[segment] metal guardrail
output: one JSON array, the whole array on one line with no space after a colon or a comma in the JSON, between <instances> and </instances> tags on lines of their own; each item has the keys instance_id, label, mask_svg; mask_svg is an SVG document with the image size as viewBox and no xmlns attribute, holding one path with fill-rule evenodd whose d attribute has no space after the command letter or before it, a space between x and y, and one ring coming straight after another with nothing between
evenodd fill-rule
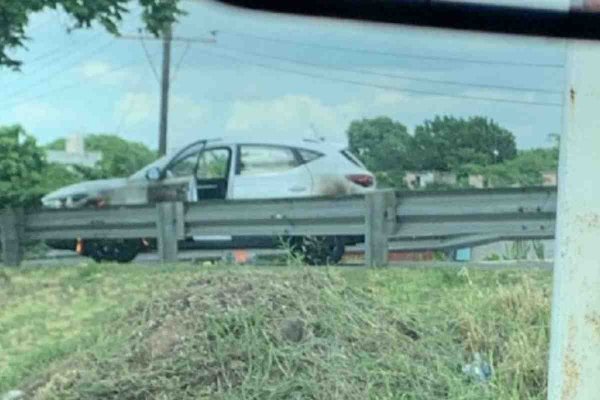
<instances>
[{"instance_id":1,"label":"metal guardrail","mask_svg":"<svg viewBox=\"0 0 600 400\"><path fill-rule=\"evenodd\" d=\"M436 250L457 248L489 243L505 240L528 239L546 239L553 238L555 234L555 221L557 198L556 188L522 188L425 192L397 192L397 230L389 239L394 241L394 250Z\"/></svg>"},{"instance_id":2,"label":"metal guardrail","mask_svg":"<svg viewBox=\"0 0 600 400\"><path fill-rule=\"evenodd\" d=\"M366 265L383 265L387 263L388 241L393 240L395 249L414 250L427 250L460 247L506 239L532 238L550 238L554 236L556 201L556 188L465 190L445 192L406 192L378 191L362 196L335 198L269 200L253 201L209 201L193 203L170 202L138 206L117 206L100 209L33 210L9 209L4 211L0 220L0 227L5 264L17 265L21 262L22 244L25 240L72 239L157 238L159 251L163 260L175 260L177 256L177 241L195 235L268 236L304 236L308 235L365 236Z\"/></svg>"}]
</instances>

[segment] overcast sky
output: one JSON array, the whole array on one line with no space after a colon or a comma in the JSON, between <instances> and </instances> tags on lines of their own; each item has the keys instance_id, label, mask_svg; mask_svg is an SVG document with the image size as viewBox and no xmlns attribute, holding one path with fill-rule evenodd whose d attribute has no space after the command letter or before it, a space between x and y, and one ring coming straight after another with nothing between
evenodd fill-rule
<instances>
[{"instance_id":1,"label":"overcast sky","mask_svg":"<svg viewBox=\"0 0 600 400\"><path fill-rule=\"evenodd\" d=\"M443 114L464 117L479 115L491 118L514 133L520 148L548 146L547 134L560 132L565 50L564 41L441 31L243 12L205 2L186 1L184 5L189 13L175 29L175 37L209 38L215 30L216 44L174 42L169 143L170 149L199 138L229 135L312 136L314 131L330 140L345 141L345 131L352 120L385 115L405 124L411 130L426 119ZM21 74L0 69L0 125L20 123L42 143L74 133L113 133L157 147L159 86L151 66L160 73L161 42L117 39L98 28L66 34L69 18L53 11L36 15L31 21L29 50L16 53L26 62ZM135 33L142 23L135 12L123 24L122 33Z\"/></svg>"}]
</instances>

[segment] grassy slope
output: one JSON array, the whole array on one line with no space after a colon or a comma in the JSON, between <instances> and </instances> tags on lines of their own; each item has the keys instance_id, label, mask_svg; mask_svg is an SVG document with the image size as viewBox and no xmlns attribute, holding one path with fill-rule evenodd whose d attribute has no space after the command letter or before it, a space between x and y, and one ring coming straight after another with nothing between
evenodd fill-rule
<instances>
[{"instance_id":1,"label":"grassy slope","mask_svg":"<svg viewBox=\"0 0 600 400\"><path fill-rule=\"evenodd\" d=\"M387 270L335 269L333 283L321 272L310 272L307 283L305 269L276 268L253 270L248 272L188 267L87 266L78 268L38 269L0 272L0 392L23 385L44 372L64 369L60 362L66 358L68 366L81 362L92 372L77 377L81 382L103 380L115 385L129 385L137 379L150 387L147 368L133 368L114 354L138 351L130 339L133 330L142 334L174 304L173 295L200 277L213 279L219 284L201 288L205 298L199 310L218 306L222 294L218 285L230 286L233 294L239 292L240 282L250 282L259 294L250 303L229 313L216 311L207 321L204 314L183 314L187 320L200 321L187 327L190 331L221 332L219 351L202 349L202 359L212 356L224 363L232 349L242 349L250 359L238 360L233 365L240 368L243 380L228 388L219 385L207 398L363 398L544 399L549 309L550 273L541 271L406 270ZM282 305L303 318L311 334L298 344L284 345L264 332L274 331L278 323L259 300L266 296L286 298ZM476 350L494 365L494 380L486 386L468 381L459 370ZM97 392L67 392L75 398L107 398L101 387ZM232 324L231 316L245 327L241 338L223 330ZM161 358L159 364L169 369L199 367ZM173 389L163 398L184 398L186 394ZM187 361L193 359L198 346L185 349ZM173 382L154 375L161 388ZM293 375L277 375L273 370L296 371ZM129 374L127 383L121 382L124 371ZM265 330L248 330L248 326L260 326ZM122 372L107 376L105 370L118 371ZM137 305L139 312L129 312Z\"/></svg>"},{"instance_id":2,"label":"grassy slope","mask_svg":"<svg viewBox=\"0 0 600 400\"><path fill-rule=\"evenodd\" d=\"M122 317L137 302L175 287L193 276L191 268L145 268L91 265L79 268L43 268L15 270L0 269L0 393L18 384L23 378L42 370L52 361L94 345L99 347L115 345L110 339L105 343L104 331L108 323Z\"/></svg>"}]
</instances>

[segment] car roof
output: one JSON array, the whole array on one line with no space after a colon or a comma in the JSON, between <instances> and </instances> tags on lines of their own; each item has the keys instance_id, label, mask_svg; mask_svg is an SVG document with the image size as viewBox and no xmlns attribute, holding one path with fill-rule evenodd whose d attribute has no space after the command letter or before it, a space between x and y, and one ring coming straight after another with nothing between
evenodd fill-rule
<instances>
[{"instance_id":1,"label":"car roof","mask_svg":"<svg viewBox=\"0 0 600 400\"><path fill-rule=\"evenodd\" d=\"M282 139L270 137L266 137L232 136L223 136L223 137L208 139L207 144L211 145L216 143L230 145L240 144L267 145L272 145L292 147L324 152L330 151L337 152L345 149L348 145L341 143L328 142L323 140L306 138L307 139L292 139L288 138Z\"/></svg>"}]
</instances>

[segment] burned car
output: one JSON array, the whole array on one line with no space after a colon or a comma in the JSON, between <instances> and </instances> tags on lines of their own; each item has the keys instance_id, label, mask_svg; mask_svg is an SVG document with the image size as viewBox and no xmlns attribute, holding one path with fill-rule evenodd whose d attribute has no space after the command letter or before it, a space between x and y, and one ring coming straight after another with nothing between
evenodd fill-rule
<instances>
[{"instance_id":1,"label":"burned car","mask_svg":"<svg viewBox=\"0 0 600 400\"><path fill-rule=\"evenodd\" d=\"M361 193L375 189L375 178L356 157L343 146L316 140L302 140L292 141L221 138L195 142L150 164L128 178L88 181L65 187L47 195L42 200L45 208L105 207L111 205L124 205L145 204L175 198L189 202L203 200L274 199L331 196ZM133 260L138 253L155 246L152 240L80 240L75 238L70 241L48 241L49 246L56 248L75 250L98 261L109 261L126 262ZM278 246L278 238L242 237L232 235L213 237L190 237L180 244L180 248L199 249L269 248ZM331 237L318 239L319 250L311 250L308 243L315 242L314 238L292 238L295 248L301 248L310 263L337 262L343 255L345 245L361 238Z\"/></svg>"}]
</instances>

